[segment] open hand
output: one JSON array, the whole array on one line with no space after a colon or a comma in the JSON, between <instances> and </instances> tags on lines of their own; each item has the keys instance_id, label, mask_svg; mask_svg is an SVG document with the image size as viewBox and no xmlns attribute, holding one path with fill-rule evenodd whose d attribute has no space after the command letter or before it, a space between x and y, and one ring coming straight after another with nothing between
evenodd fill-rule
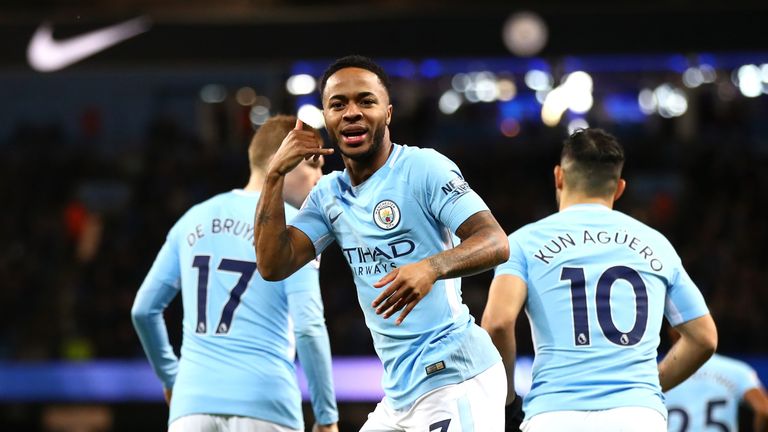
<instances>
[{"instance_id":1,"label":"open hand","mask_svg":"<svg viewBox=\"0 0 768 432\"><path fill-rule=\"evenodd\" d=\"M397 319L395 324L400 325L405 318L421 299L428 294L437 278L437 273L428 261L424 260L397 268L372 285L376 288L387 286L373 302L372 307L376 308L376 313L387 319L397 312L403 310Z\"/></svg>"}]
</instances>

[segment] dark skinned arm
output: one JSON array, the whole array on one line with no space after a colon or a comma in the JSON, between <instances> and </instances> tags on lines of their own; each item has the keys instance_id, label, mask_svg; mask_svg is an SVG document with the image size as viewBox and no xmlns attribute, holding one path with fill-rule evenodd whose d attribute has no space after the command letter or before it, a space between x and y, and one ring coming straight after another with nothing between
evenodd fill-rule
<instances>
[{"instance_id":1,"label":"dark skinned arm","mask_svg":"<svg viewBox=\"0 0 768 432\"><path fill-rule=\"evenodd\" d=\"M285 138L270 163L255 214L254 223L254 243L257 259L257 268L264 280L273 281L285 279L315 257L314 245L303 232L293 227L286 226L284 210L283 189L285 175L292 170L303 160L322 155L333 154L333 149L322 148L322 143L313 132L302 130L302 120L297 120L296 127Z\"/></svg>"},{"instance_id":2,"label":"dark skinned arm","mask_svg":"<svg viewBox=\"0 0 768 432\"><path fill-rule=\"evenodd\" d=\"M431 256L423 260L397 268L373 285L377 288L386 287L372 304L378 314L382 314L385 319L403 309L396 322L399 325L422 298L428 294L436 280L472 275L485 271L505 261L509 255L509 248L506 235L491 213L486 210L473 215L460 225L455 234L462 240L458 246Z\"/></svg>"}]
</instances>

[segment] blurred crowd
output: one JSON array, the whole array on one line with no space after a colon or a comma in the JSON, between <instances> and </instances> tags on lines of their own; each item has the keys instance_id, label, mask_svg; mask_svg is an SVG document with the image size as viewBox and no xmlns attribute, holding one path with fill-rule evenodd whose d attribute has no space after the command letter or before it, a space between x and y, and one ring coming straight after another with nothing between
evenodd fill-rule
<instances>
[{"instance_id":1,"label":"blurred crowd","mask_svg":"<svg viewBox=\"0 0 768 432\"><path fill-rule=\"evenodd\" d=\"M243 186L249 178L246 151L249 137L244 133L229 134L219 146L201 138L195 127L157 113L147 125L142 144L123 151L100 152L99 111L85 113L75 134L58 120L14 124L0 146L0 266L0 360L30 360L116 358L135 358L144 356L130 322L130 310L135 293L171 226L190 206L220 192ZM597 110L587 121L615 133L626 148L628 189L616 208L654 226L671 240L707 300L720 330L720 352L738 354L768 354L768 338L759 336L768 323L765 307L768 302L768 212L761 202L768 194L768 147L768 97L732 100L725 106L707 102L705 93L688 114L676 120L650 116L646 122L624 124L605 121ZM438 149L458 163L470 185L484 198L507 233L556 210L551 171L558 159L560 143L567 133L565 127L549 128L537 122L521 122L519 134L510 138L498 132L498 117L492 105L469 106L452 116L439 114L432 99L398 113L398 96L395 92L395 116L391 128L394 142ZM335 245L322 256L321 279L327 321L334 355L373 355L370 337L359 309L351 275ZM477 320L483 313L491 272L464 279L463 296ZM173 343L180 343L181 308L177 299L166 313ZM533 353L525 323L519 329L521 355ZM342 162L331 156L325 168L338 170Z\"/></svg>"}]
</instances>

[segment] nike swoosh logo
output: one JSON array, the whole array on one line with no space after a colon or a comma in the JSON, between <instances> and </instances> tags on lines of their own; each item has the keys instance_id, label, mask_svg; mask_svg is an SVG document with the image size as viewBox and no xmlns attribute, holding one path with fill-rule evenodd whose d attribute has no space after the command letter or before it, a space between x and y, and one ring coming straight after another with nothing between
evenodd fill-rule
<instances>
[{"instance_id":1,"label":"nike swoosh logo","mask_svg":"<svg viewBox=\"0 0 768 432\"><path fill-rule=\"evenodd\" d=\"M337 215L333 216L329 216L329 217L331 224L334 224L336 220L340 217L343 212L344 211L340 211Z\"/></svg>"},{"instance_id":2,"label":"nike swoosh logo","mask_svg":"<svg viewBox=\"0 0 768 432\"><path fill-rule=\"evenodd\" d=\"M37 29L29 43L27 53L28 62L33 69L42 72L52 72L62 69L124 41L147 31L151 25L148 18L142 16L127 21L62 40L54 40L53 31L51 24L44 23Z\"/></svg>"}]
</instances>

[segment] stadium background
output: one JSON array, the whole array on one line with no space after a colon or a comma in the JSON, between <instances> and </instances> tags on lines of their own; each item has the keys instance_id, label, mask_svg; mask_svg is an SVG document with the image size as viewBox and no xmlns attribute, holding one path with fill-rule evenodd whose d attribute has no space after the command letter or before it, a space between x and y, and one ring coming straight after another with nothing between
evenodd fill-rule
<instances>
[{"instance_id":1,"label":"stadium background","mask_svg":"<svg viewBox=\"0 0 768 432\"><path fill-rule=\"evenodd\" d=\"M4 0L0 6L0 290L0 430L53 430L74 420L103 426L100 430L163 430L166 411L130 323L129 311L135 292L171 225L189 206L219 192L244 185L248 175L245 149L254 127L269 114L292 113L304 105L320 105L303 74L317 77L332 59L352 52L373 56L394 76L392 136L396 142L438 149L456 161L475 190L484 197L507 233L555 210L550 171L567 130L585 124L602 127L617 135L626 146L628 190L616 207L652 225L670 238L708 301L720 331L720 352L750 361L768 383L768 339L765 335L768 299L768 216L761 202L768 194L768 40L765 36L768 4L759 1L699 2L616 2L370 1L251 0L189 1ZM354 369L374 353L342 254L334 247L324 254L321 279L333 354L340 360L362 360L343 368L348 387L340 404L342 430L355 430L379 396L366 394ZM44 20L52 24L57 39L74 36L141 16L145 32L73 65L54 71L37 71L26 59L29 40ZM529 56L514 54L501 35L509 17L524 11L536 12L549 30L543 48ZM476 318L481 317L491 273L464 280L464 298ZM180 309L177 301L166 314L174 343L180 342ZM527 326L518 327L521 355L533 354ZM340 159L329 157L326 169L340 169ZM552 89L568 96L565 106ZM378 381L364 380L376 392Z\"/></svg>"}]
</instances>

